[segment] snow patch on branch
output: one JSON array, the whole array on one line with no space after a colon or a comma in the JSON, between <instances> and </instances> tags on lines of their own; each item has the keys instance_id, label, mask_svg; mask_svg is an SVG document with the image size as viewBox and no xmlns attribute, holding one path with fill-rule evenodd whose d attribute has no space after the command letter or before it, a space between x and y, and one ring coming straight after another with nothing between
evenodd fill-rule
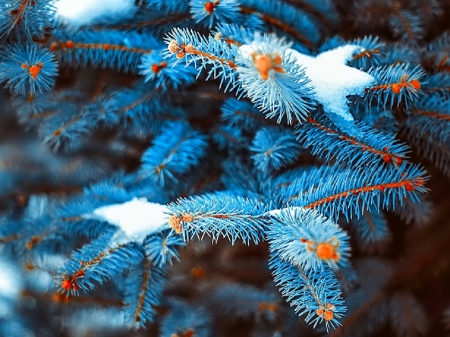
<instances>
[{"instance_id":1,"label":"snow patch on branch","mask_svg":"<svg viewBox=\"0 0 450 337\"><path fill-rule=\"evenodd\" d=\"M376 79L368 73L346 65L346 63L352 59L355 54L364 50L361 46L348 44L319 54L315 57L303 54L291 48L287 48L285 52L304 72L304 73L309 80L308 85L312 89L307 93L313 99L322 105L325 112L330 119L338 126L345 131L356 136L360 135L360 132L354 124L354 119L349 110L347 102L347 96L352 95L363 96L366 88L372 87L376 83ZM250 59L252 54L256 50L260 49L259 41L254 41L252 44L239 46L239 53L245 59ZM286 92L286 97L290 94Z\"/></svg>"},{"instance_id":2,"label":"snow patch on branch","mask_svg":"<svg viewBox=\"0 0 450 337\"><path fill-rule=\"evenodd\" d=\"M346 62L350 61L355 53L361 52L363 47L355 45L345 45L319 54L315 57L308 56L292 49L287 50L295 59L298 64L304 67L307 77L311 80L310 84L314 87L314 92L313 97L323 105L326 113L333 113L348 121L353 121L353 118L349 111L347 104L347 95L354 95L363 96L365 88L370 87L377 82L374 77L365 72L346 65Z\"/></svg>"},{"instance_id":3,"label":"snow patch on branch","mask_svg":"<svg viewBox=\"0 0 450 337\"><path fill-rule=\"evenodd\" d=\"M17 269L13 264L2 257L0 257L0 271L1 269L0 278L0 319L6 318L12 314L15 303L19 300L19 294L22 289L23 283L20 277L20 273ZM0 255L3 253L0 248Z\"/></svg>"},{"instance_id":4,"label":"snow patch on branch","mask_svg":"<svg viewBox=\"0 0 450 337\"><path fill-rule=\"evenodd\" d=\"M148 202L146 198L133 198L132 200L124 203L99 207L93 211L91 217L99 220L106 221L119 227L127 237L129 240L142 240L149 234L160 231L165 223L166 224L168 220L170 211L166 206L156 203Z\"/></svg>"},{"instance_id":5,"label":"snow patch on branch","mask_svg":"<svg viewBox=\"0 0 450 337\"><path fill-rule=\"evenodd\" d=\"M136 11L137 7L134 0L110 0L106 1L102 0L58 0L55 4L57 11L57 15L62 22L74 27L84 25L88 25L96 23L102 19L110 19L114 21L128 17L132 17Z\"/></svg>"}]
</instances>

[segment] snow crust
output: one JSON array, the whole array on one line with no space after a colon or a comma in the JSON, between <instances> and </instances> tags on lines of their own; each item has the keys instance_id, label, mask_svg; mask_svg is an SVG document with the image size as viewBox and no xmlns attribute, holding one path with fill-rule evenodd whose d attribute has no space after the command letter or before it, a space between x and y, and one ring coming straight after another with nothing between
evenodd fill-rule
<instances>
[{"instance_id":1,"label":"snow crust","mask_svg":"<svg viewBox=\"0 0 450 337\"><path fill-rule=\"evenodd\" d=\"M115 21L127 17L131 17L137 9L137 7L134 0L58 0L54 5L57 11L57 15L61 21L71 26L77 26L93 24L100 19L105 18L109 18Z\"/></svg>"},{"instance_id":2,"label":"snow crust","mask_svg":"<svg viewBox=\"0 0 450 337\"><path fill-rule=\"evenodd\" d=\"M99 220L106 221L119 227L129 240L143 240L147 235L161 230L162 226L167 223L169 217L167 213L170 213L169 209L164 205L156 203L148 202L146 198L133 198L132 200L124 203L99 207L93 211L91 217Z\"/></svg>"}]
</instances>

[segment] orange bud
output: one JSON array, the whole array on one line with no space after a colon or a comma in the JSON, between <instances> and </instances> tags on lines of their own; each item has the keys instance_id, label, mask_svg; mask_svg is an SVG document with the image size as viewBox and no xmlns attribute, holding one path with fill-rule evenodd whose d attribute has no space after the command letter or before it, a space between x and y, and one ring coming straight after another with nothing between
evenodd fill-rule
<instances>
[{"instance_id":1,"label":"orange bud","mask_svg":"<svg viewBox=\"0 0 450 337\"><path fill-rule=\"evenodd\" d=\"M168 50L172 53L173 53L177 52L180 48L180 47L176 41L174 40L170 41L170 42L168 46Z\"/></svg>"},{"instance_id":2,"label":"orange bud","mask_svg":"<svg viewBox=\"0 0 450 337\"><path fill-rule=\"evenodd\" d=\"M72 288L72 284L71 281L66 279L67 280L63 280L62 284L61 282L61 287L66 290L70 290Z\"/></svg>"},{"instance_id":3,"label":"orange bud","mask_svg":"<svg viewBox=\"0 0 450 337\"><path fill-rule=\"evenodd\" d=\"M395 94L399 94L401 92L402 86L398 84L393 84L391 87L392 92Z\"/></svg>"},{"instance_id":4,"label":"orange bud","mask_svg":"<svg viewBox=\"0 0 450 337\"><path fill-rule=\"evenodd\" d=\"M159 73L160 69L159 65L155 64L153 64L152 67L152 71L155 73Z\"/></svg>"},{"instance_id":5,"label":"orange bud","mask_svg":"<svg viewBox=\"0 0 450 337\"><path fill-rule=\"evenodd\" d=\"M43 67L43 65L42 63L38 63L38 64L30 66L28 69L28 70L30 74L33 79L36 79L40 72Z\"/></svg>"},{"instance_id":6,"label":"orange bud","mask_svg":"<svg viewBox=\"0 0 450 337\"><path fill-rule=\"evenodd\" d=\"M193 216L190 214L187 213L183 215L182 220L186 222L191 222L193 220Z\"/></svg>"},{"instance_id":7,"label":"orange bud","mask_svg":"<svg viewBox=\"0 0 450 337\"><path fill-rule=\"evenodd\" d=\"M177 234L179 234L182 232L181 219L181 218L175 215L172 215L169 219L169 226L174 229Z\"/></svg>"},{"instance_id":8,"label":"orange bud","mask_svg":"<svg viewBox=\"0 0 450 337\"><path fill-rule=\"evenodd\" d=\"M325 260L330 259L337 259L337 255L336 253L335 246L327 242L325 242L317 245L316 252L317 256L321 259Z\"/></svg>"},{"instance_id":9,"label":"orange bud","mask_svg":"<svg viewBox=\"0 0 450 337\"><path fill-rule=\"evenodd\" d=\"M414 186L410 183L409 182L405 183L405 189L408 191L412 191L414 190Z\"/></svg>"},{"instance_id":10,"label":"orange bud","mask_svg":"<svg viewBox=\"0 0 450 337\"><path fill-rule=\"evenodd\" d=\"M190 53L195 53L195 49L193 45L191 44L189 44L185 46L185 49L184 47L185 52Z\"/></svg>"},{"instance_id":11,"label":"orange bud","mask_svg":"<svg viewBox=\"0 0 450 337\"><path fill-rule=\"evenodd\" d=\"M327 309L324 313L324 319L328 321L331 321L333 319L334 315L332 311L328 310Z\"/></svg>"},{"instance_id":12,"label":"orange bud","mask_svg":"<svg viewBox=\"0 0 450 337\"><path fill-rule=\"evenodd\" d=\"M416 79L415 79L410 82L410 83L416 91L420 89L421 85L419 81Z\"/></svg>"},{"instance_id":13,"label":"orange bud","mask_svg":"<svg viewBox=\"0 0 450 337\"><path fill-rule=\"evenodd\" d=\"M278 54L277 53L273 59L273 62L278 65L279 65L283 62L282 61L281 55Z\"/></svg>"},{"instance_id":14,"label":"orange bud","mask_svg":"<svg viewBox=\"0 0 450 337\"><path fill-rule=\"evenodd\" d=\"M268 78L268 72L272 67L272 63L271 59L268 55L260 54L256 56L254 60L255 66L255 67L260 73L262 78L265 80L269 79Z\"/></svg>"},{"instance_id":15,"label":"orange bud","mask_svg":"<svg viewBox=\"0 0 450 337\"><path fill-rule=\"evenodd\" d=\"M73 43L74 42L70 40L65 43L66 48L72 48L76 45Z\"/></svg>"},{"instance_id":16,"label":"orange bud","mask_svg":"<svg viewBox=\"0 0 450 337\"><path fill-rule=\"evenodd\" d=\"M205 7L205 11L209 13L211 16L213 13L215 5L211 2L206 2L204 6Z\"/></svg>"}]
</instances>

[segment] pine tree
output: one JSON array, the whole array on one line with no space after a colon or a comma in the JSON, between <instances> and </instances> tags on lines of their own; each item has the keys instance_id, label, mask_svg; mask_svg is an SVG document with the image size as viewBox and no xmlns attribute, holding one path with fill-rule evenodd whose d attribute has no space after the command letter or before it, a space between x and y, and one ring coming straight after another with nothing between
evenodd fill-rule
<instances>
[{"instance_id":1,"label":"pine tree","mask_svg":"<svg viewBox=\"0 0 450 337\"><path fill-rule=\"evenodd\" d=\"M443 0L424 1L234 0L206 1L156 0L73 3L67 10L65 0L0 0L0 81L2 85L0 122L0 336L181 336L294 336L299 335L368 336L380 333L393 336L442 335L445 330L445 308L450 306L448 294L428 295L433 287L447 289L445 267L449 261L445 190L450 174L450 49L449 4Z\"/></svg>"}]
</instances>

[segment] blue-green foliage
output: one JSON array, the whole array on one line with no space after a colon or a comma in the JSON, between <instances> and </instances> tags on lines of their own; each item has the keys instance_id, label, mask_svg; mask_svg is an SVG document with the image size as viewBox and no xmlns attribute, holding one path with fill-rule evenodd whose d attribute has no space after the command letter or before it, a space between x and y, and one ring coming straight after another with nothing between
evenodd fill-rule
<instances>
[{"instance_id":1,"label":"blue-green foliage","mask_svg":"<svg viewBox=\"0 0 450 337\"><path fill-rule=\"evenodd\" d=\"M395 207L396 202L402 202L403 198L408 196L417 201L417 192L425 192L424 182L427 178L423 169L405 162L399 167L370 167L363 169L347 169L334 175L333 169L324 171L317 181L310 181L308 175L304 175L285 188L280 189L280 196L288 205L304 207L318 210L324 214L336 220L342 214L347 219L360 216L366 209L387 209Z\"/></svg>"},{"instance_id":2,"label":"blue-green foliage","mask_svg":"<svg viewBox=\"0 0 450 337\"><path fill-rule=\"evenodd\" d=\"M240 54L237 58L238 66L236 70L238 74L239 81L246 94L255 105L261 110L266 113L268 118L276 117L279 124L285 115L289 124L293 124L293 119L300 122L302 121L315 104L310 97L313 88L309 85L310 80L306 76L303 67L294 61L294 57L286 51L291 45L284 40L278 38L273 35L262 35L256 34L252 45L251 46L252 52L248 55L244 55ZM278 56L281 60L280 66L284 71L270 71L267 78L265 78L253 59L261 55Z\"/></svg>"},{"instance_id":3,"label":"blue-green foliage","mask_svg":"<svg viewBox=\"0 0 450 337\"><path fill-rule=\"evenodd\" d=\"M72 288L68 291L75 292L81 290L86 292L94 288L96 283L101 284L120 273L125 271L130 266L140 261L144 256L142 250L133 242L123 245L118 245L113 242L112 238L114 231L111 231L104 234L90 243L85 245L78 251L74 252L71 258L61 269L63 280L70 280L72 283ZM68 290L64 286L63 290Z\"/></svg>"},{"instance_id":4,"label":"blue-green foliage","mask_svg":"<svg viewBox=\"0 0 450 337\"><path fill-rule=\"evenodd\" d=\"M181 199L174 203L169 204L168 207L174 215L181 219L182 233L185 240L190 240L194 237L203 238L205 235L212 238L213 242L217 241L221 237L225 237L233 243L238 239L240 239L247 244L251 241L257 243L262 239L265 225L268 224L267 216L264 216L265 208L261 203L240 197L235 197L231 195L208 195ZM186 221L185 215L189 216Z\"/></svg>"},{"instance_id":5,"label":"blue-green foliage","mask_svg":"<svg viewBox=\"0 0 450 337\"><path fill-rule=\"evenodd\" d=\"M152 321L156 315L156 311L155 307L160 304L165 281L165 273L161 266L154 265L152 257L148 257L139 261L140 263L134 265L129 269L127 277L125 281L125 315L129 323L136 328L141 328L145 327L147 323Z\"/></svg>"},{"instance_id":6,"label":"blue-green foliage","mask_svg":"<svg viewBox=\"0 0 450 337\"><path fill-rule=\"evenodd\" d=\"M142 61L139 67L139 73L144 76L146 82L154 82L155 85L164 89L168 86L176 89L178 86L192 83L194 80L196 72L193 67L184 67L184 65L176 62L172 59L163 60L163 54L166 50L164 47L163 49L154 51L154 52L147 54L142 57Z\"/></svg>"},{"instance_id":7,"label":"blue-green foliage","mask_svg":"<svg viewBox=\"0 0 450 337\"><path fill-rule=\"evenodd\" d=\"M448 163L450 162L450 140L449 136L450 126L450 117L448 108L449 104L449 99L446 88L444 92L437 91L432 91L419 101L406 110L407 116L404 122L404 134L417 152L424 157L432 161L448 176L450 175ZM433 77L432 81L436 80Z\"/></svg>"},{"instance_id":8,"label":"blue-green foliage","mask_svg":"<svg viewBox=\"0 0 450 337\"><path fill-rule=\"evenodd\" d=\"M164 13L178 12L178 11L182 12L182 11L187 9L188 5L188 1L176 0L161 1L157 0L143 0L147 8L153 9L156 12L161 14Z\"/></svg>"},{"instance_id":9,"label":"blue-green foliage","mask_svg":"<svg viewBox=\"0 0 450 337\"><path fill-rule=\"evenodd\" d=\"M150 259L152 264L153 264L158 268L163 268L167 264L172 264L174 260L179 260L178 248L185 246L185 244L181 237L179 236L170 235L170 230L165 230L163 231L152 234L145 238L143 245L145 248L146 252Z\"/></svg>"},{"instance_id":10,"label":"blue-green foliage","mask_svg":"<svg viewBox=\"0 0 450 337\"><path fill-rule=\"evenodd\" d=\"M214 23L221 22L236 22L240 16L238 2L235 0L228 0L214 1L206 2L202 0L189 0L190 10L192 17L196 23L200 23L208 28L212 28Z\"/></svg>"},{"instance_id":11,"label":"blue-green foliage","mask_svg":"<svg viewBox=\"0 0 450 337\"><path fill-rule=\"evenodd\" d=\"M449 144L450 138L450 113L448 112L448 108L450 101L448 98L427 98L417 102L414 106L407 110L408 116L405 127L410 130L414 128L415 137L419 137L432 138L441 144Z\"/></svg>"},{"instance_id":12,"label":"blue-green foliage","mask_svg":"<svg viewBox=\"0 0 450 337\"><path fill-rule=\"evenodd\" d=\"M166 179L177 181L176 174L181 174L187 171L191 167L199 163L200 158L204 156L207 143L204 135L190 128L189 124L172 122L165 127L160 135L154 139L151 147L142 155L142 176L152 177L159 184L163 185Z\"/></svg>"},{"instance_id":13,"label":"blue-green foliage","mask_svg":"<svg viewBox=\"0 0 450 337\"><path fill-rule=\"evenodd\" d=\"M45 30L53 27L55 20L55 11L54 4L51 0L35 1L31 1L15 0L11 1L7 0L2 0L0 3L0 40L3 40L10 36L14 36L18 38L29 40L33 38L43 38L45 34Z\"/></svg>"},{"instance_id":14,"label":"blue-green foliage","mask_svg":"<svg viewBox=\"0 0 450 337\"><path fill-rule=\"evenodd\" d=\"M331 326L333 328L340 325L339 318L343 316L346 310L339 286L335 275L329 267L306 270L299 266L295 266L284 260L275 253L270 258L269 265L275 276L274 281L279 286L282 293L291 304L299 315L305 315L305 321L314 326L325 321L327 332ZM333 315L331 320L324 320L323 314L327 309L332 311ZM322 314L318 315L319 309L323 310Z\"/></svg>"},{"instance_id":15,"label":"blue-green foliage","mask_svg":"<svg viewBox=\"0 0 450 337\"><path fill-rule=\"evenodd\" d=\"M225 84L225 91L234 89L238 87L236 75L233 69L238 50L235 46L229 46L227 43L215 40L212 36L205 37L197 32L187 29L174 28L165 38L167 44L173 43L175 50L169 50L172 54L181 59L185 58L186 65L193 63L198 71L198 77L209 65L207 79L212 78L212 79L221 78L220 85ZM194 52L186 52L185 46L192 46Z\"/></svg>"},{"instance_id":16,"label":"blue-green foliage","mask_svg":"<svg viewBox=\"0 0 450 337\"><path fill-rule=\"evenodd\" d=\"M195 336L204 337L210 336L211 330L211 318L204 308L200 305L181 302L173 302L170 306L170 311L162 323L160 337L171 337L175 335L188 336L194 334Z\"/></svg>"},{"instance_id":17,"label":"blue-green foliage","mask_svg":"<svg viewBox=\"0 0 450 337\"><path fill-rule=\"evenodd\" d=\"M255 162L255 166L264 171L269 171L273 169L277 170L294 162L300 154L301 148L297 141L293 131L274 128L262 128L255 136L255 137L249 150L253 152L252 158Z\"/></svg>"},{"instance_id":18,"label":"blue-green foliage","mask_svg":"<svg viewBox=\"0 0 450 337\"><path fill-rule=\"evenodd\" d=\"M56 56L61 64L68 65L75 67L84 67L88 65L101 68L109 68L128 72L137 73L140 61L142 56L153 52L158 48L158 44L155 38L151 36L135 33L128 33L113 31L85 31L77 32L60 30L54 34L49 42L50 48L54 51ZM129 34L133 34L132 38Z\"/></svg>"},{"instance_id":19,"label":"blue-green foliage","mask_svg":"<svg viewBox=\"0 0 450 337\"><path fill-rule=\"evenodd\" d=\"M386 218L382 212L372 212L367 209L359 219L352 219L350 223L357 240L358 240L358 247L360 250L369 252L376 251L383 251L390 242L391 238L391 234L387 224Z\"/></svg>"},{"instance_id":20,"label":"blue-green foliage","mask_svg":"<svg viewBox=\"0 0 450 337\"><path fill-rule=\"evenodd\" d=\"M450 75L446 72L437 72L427 77L427 81L424 84L423 88L423 92L432 97L435 96L439 97L448 98L450 93L448 88L450 87Z\"/></svg>"},{"instance_id":21,"label":"blue-green foliage","mask_svg":"<svg viewBox=\"0 0 450 337\"><path fill-rule=\"evenodd\" d=\"M253 0L246 0L242 7L250 12L255 11L261 14L263 20L270 24L272 29L279 30L287 29L288 36L293 38L302 45L310 48L319 42L322 25L306 12L299 10L295 7L287 3L279 2L272 2ZM328 6L321 7L322 10L327 11L331 6L325 1L324 1Z\"/></svg>"},{"instance_id":22,"label":"blue-green foliage","mask_svg":"<svg viewBox=\"0 0 450 337\"><path fill-rule=\"evenodd\" d=\"M421 82L424 72L419 65L410 70L410 66L407 62L406 64L398 64L387 66L372 68L368 72L377 80L378 84L368 90L368 93L365 97L370 104L374 99L382 110L396 106L397 107L402 103L406 105L412 101L417 100L421 93L419 90L421 88L415 84Z\"/></svg>"},{"instance_id":23,"label":"blue-green foliage","mask_svg":"<svg viewBox=\"0 0 450 337\"><path fill-rule=\"evenodd\" d=\"M246 26L241 26L233 23L227 24L221 23L216 26L216 32L214 35L215 39L223 40L230 44L235 44L242 45L249 41L252 41L254 38L255 29L251 29Z\"/></svg>"},{"instance_id":24,"label":"blue-green foliage","mask_svg":"<svg viewBox=\"0 0 450 337\"><path fill-rule=\"evenodd\" d=\"M2 58L0 65L0 82L5 82L5 88L11 89L14 93L22 95L33 95L36 93L42 93L51 89L54 85L58 70L54 55L50 53L47 49L38 48L34 45L14 45L9 47L5 50L1 50Z\"/></svg>"},{"instance_id":25,"label":"blue-green foliage","mask_svg":"<svg viewBox=\"0 0 450 337\"><path fill-rule=\"evenodd\" d=\"M305 124L300 126L296 129L298 142L305 148L309 148L312 154L322 157L328 162L333 161L340 165L347 165L350 167L361 167L361 165L376 166L380 166L384 163L397 166L403 162L408 152L408 147L398 141L391 135L384 134L378 131L369 125L362 123L357 124L361 136L356 137L349 135L335 126L327 117L322 114L317 114L315 119L309 118Z\"/></svg>"},{"instance_id":26,"label":"blue-green foliage","mask_svg":"<svg viewBox=\"0 0 450 337\"><path fill-rule=\"evenodd\" d=\"M187 64L194 63L200 73L208 64L209 68L207 78L221 78L220 86L225 85L224 91L230 90L243 91L257 107L266 113L269 118L276 117L279 124L285 115L289 124L293 123L293 117L299 121L303 120L314 104L308 97L313 89L308 85L309 80L305 75L304 70L286 50L292 45L273 35L264 35L256 34L251 48L252 52L248 55L241 54L234 43L230 45L224 41L218 41L211 37L204 37L197 33L190 30L175 29L165 38L173 55L179 58L185 58ZM284 71L271 71L266 79L255 65L251 58L260 54L280 57L280 66Z\"/></svg>"},{"instance_id":27,"label":"blue-green foliage","mask_svg":"<svg viewBox=\"0 0 450 337\"><path fill-rule=\"evenodd\" d=\"M340 267L345 267L348 263L349 251L348 238L344 231L337 225L314 211L294 207L278 212L269 212L274 218L270 221L274 224L270 228L267 234L270 246L270 251L281 259L286 261L305 270L320 269L327 263L331 268L336 269ZM321 258L316 252L316 248L317 243L328 243L335 246L335 256L325 259Z\"/></svg>"},{"instance_id":28,"label":"blue-green foliage","mask_svg":"<svg viewBox=\"0 0 450 337\"><path fill-rule=\"evenodd\" d=\"M231 335L236 330L223 328L228 321L254 321L245 327L255 336L308 335L310 328L354 337L375 329L390 317L393 329L401 336L425 331L424 311L400 278L391 265L410 259L393 250L408 240L401 222L424 226L433 215L432 203L424 197L430 175L416 153L450 177L450 34L430 27L450 13L445 1L344 0L268 0L135 0L132 14L122 18L105 16L77 28L61 21L51 0L0 0L0 81L4 86L0 98L0 250L7 264L16 263L21 282L15 298L2 302L4 295L0 288L0 308L5 303L9 317L0 312L0 335L23 336L25 331L51 331L30 314L34 301L57 318L49 322L65 327L54 336L108 334L114 321L121 328L149 328L164 337L201 337ZM326 115L315 93L314 83L291 50L312 56L350 44L361 47L346 64L375 78L362 97L349 95L344 102L352 116ZM95 210L137 200L161 205L162 214L119 214L105 220ZM330 74L329 86L347 86L352 78L335 79L325 63L321 75ZM255 252L243 258L232 250L242 242ZM389 252L385 260L361 259L361 255ZM58 305L69 305L70 318L54 308ZM105 314L104 332L97 325L97 313ZM145 219L144 234L132 232ZM86 324L86 331L77 330L73 322ZM310 327L299 327L297 315ZM410 319L406 307L415 307ZM7 320L14 315L14 322L16 329Z\"/></svg>"},{"instance_id":29,"label":"blue-green foliage","mask_svg":"<svg viewBox=\"0 0 450 337\"><path fill-rule=\"evenodd\" d=\"M230 125L218 125L214 132L213 139L218 149L225 150L230 152L237 151L241 150L247 147L250 142L244 135L242 131L238 126Z\"/></svg>"},{"instance_id":30,"label":"blue-green foliage","mask_svg":"<svg viewBox=\"0 0 450 337\"><path fill-rule=\"evenodd\" d=\"M351 42L351 44L357 45L362 47L363 49L361 52L353 56L353 60L348 63L352 66L359 69L363 69L366 71L373 67L376 67L380 65L384 56L386 48L386 43L379 41L379 37L375 36L366 36L363 38L358 38Z\"/></svg>"},{"instance_id":31,"label":"blue-green foliage","mask_svg":"<svg viewBox=\"0 0 450 337\"><path fill-rule=\"evenodd\" d=\"M228 284L220 284L208 297L209 306L221 315L230 316L234 318L243 318L254 317L258 320L263 317L270 321L274 321L277 315L282 314L282 308L280 298L270 289L261 289L248 285L240 285L232 283Z\"/></svg>"},{"instance_id":32,"label":"blue-green foliage","mask_svg":"<svg viewBox=\"0 0 450 337\"><path fill-rule=\"evenodd\" d=\"M255 134L255 131L266 125L275 125L275 122L265 119L264 115L248 101L244 100L238 100L234 98L228 98L221 107L222 114L221 115L221 120L225 123L236 127L242 130L244 133Z\"/></svg>"}]
</instances>

